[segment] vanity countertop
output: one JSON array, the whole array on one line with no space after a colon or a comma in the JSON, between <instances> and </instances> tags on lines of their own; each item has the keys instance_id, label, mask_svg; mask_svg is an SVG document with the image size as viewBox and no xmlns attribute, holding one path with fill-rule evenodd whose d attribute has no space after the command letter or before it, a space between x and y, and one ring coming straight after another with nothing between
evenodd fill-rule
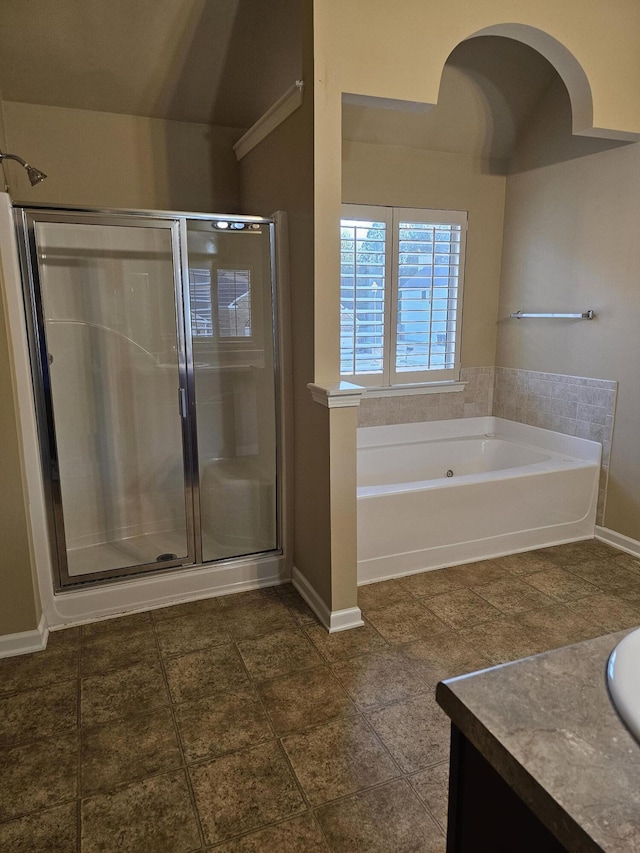
<instances>
[{"instance_id":1,"label":"vanity countertop","mask_svg":"<svg viewBox=\"0 0 640 853\"><path fill-rule=\"evenodd\" d=\"M450 679L437 685L437 700L456 726L566 848L572 851L607 851L611 853L640 853L640 746L620 720L610 700L606 684L606 665L611 652L627 630L465 676Z\"/></svg>"}]
</instances>

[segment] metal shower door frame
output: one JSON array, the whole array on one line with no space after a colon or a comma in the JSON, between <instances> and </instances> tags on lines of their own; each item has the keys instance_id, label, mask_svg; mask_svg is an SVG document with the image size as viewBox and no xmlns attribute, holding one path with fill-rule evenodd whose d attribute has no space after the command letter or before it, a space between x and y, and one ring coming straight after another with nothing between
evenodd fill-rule
<instances>
[{"instance_id":1,"label":"metal shower door frame","mask_svg":"<svg viewBox=\"0 0 640 853\"><path fill-rule=\"evenodd\" d=\"M46 341L46 334L35 230L35 222L45 222L155 228L164 228L170 232L174 288L174 304L178 354L178 386L180 395L188 396L188 375L193 373L193 364L188 360L187 333L185 315L189 303L184 301L180 217L160 212L154 215L125 211L95 211L27 207L14 209L23 273L23 282L37 420L40 439L43 480L55 574L54 585L58 592L89 582L98 582L151 572L165 571L194 564L197 560L196 527L194 523L194 491L197 487L197 467L193 457L195 438L191 419L176 400L181 422L187 555L182 559L147 563L73 576L69 574L52 392Z\"/></svg>"},{"instance_id":2,"label":"metal shower door frame","mask_svg":"<svg viewBox=\"0 0 640 853\"><path fill-rule=\"evenodd\" d=\"M283 553L284 500L283 457L282 377L280 360L278 303L277 294L276 242L278 238L274 219L255 216L187 213L179 214L180 232L181 266L183 283L182 294L184 311L186 363L188 367L186 384L189 416L191 427L191 455L192 463L191 480L195 531L202 531L199 454L198 449L196 380L194 363L189 281L188 224L190 220L254 223L264 225L269 228L270 280L269 296L271 303L271 344L273 352L273 375L275 431L276 435L275 462L276 477L274 486L276 523L276 540L274 549L210 561L222 566L239 560L255 558L265 554ZM204 565L202 536L195 535L196 563Z\"/></svg>"}]
</instances>

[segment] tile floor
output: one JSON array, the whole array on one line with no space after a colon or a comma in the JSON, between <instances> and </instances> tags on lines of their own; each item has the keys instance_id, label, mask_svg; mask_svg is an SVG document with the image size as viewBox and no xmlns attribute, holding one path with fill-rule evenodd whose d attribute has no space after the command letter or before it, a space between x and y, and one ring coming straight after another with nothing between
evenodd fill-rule
<instances>
[{"instance_id":1,"label":"tile floor","mask_svg":"<svg viewBox=\"0 0 640 853\"><path fill-rule=\"evenodd\" d=\"M177 853L214 849L223 853L354 851L408 853L444 851L448 766L448 721L433 700L437 680L640 624L640 562L597 542L585 542L441 570L359 588L366 627L329 637L290 586L166 608L52 633L46 652L0 661L0 850L15 853L114 853L118 851Z\"/></svg>"}]
</instances>

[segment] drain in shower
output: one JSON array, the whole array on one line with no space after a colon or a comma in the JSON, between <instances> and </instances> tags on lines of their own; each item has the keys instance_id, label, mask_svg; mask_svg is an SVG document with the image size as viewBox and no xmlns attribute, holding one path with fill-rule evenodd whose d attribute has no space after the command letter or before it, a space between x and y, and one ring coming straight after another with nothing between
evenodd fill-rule
<instances>
[{"instance_id":1,"label":"drain in shower","mask_svg":"<svg viewBox=\"0 0 640 853\"><path fill-rule=\"evenodd\" d=\"M177 559L177 555L172 553L164 553L156 557L156 562L171 561Z\"/></svg>"}]
</instances>

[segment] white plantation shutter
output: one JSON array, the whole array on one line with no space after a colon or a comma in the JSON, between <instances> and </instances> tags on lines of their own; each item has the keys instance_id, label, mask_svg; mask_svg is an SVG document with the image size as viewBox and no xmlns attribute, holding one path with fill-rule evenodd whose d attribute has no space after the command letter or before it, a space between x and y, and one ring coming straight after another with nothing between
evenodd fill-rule
<instances>
[{"instance_id":1,"label":"white plantation shutter","mask_svg":"<svg viewBox=\"0 0 640 853\"><path fill-rule=\"evenodd\" d=\"M388 295L388 284L390 277L391 252L389 246L391 219L388 209L344 206L346 216L341 221L341 375L357 376L360 384L384 384L384 378L388 371L389 348L388 344L390 307ZM348 215L352 211L357 214L353 217Z\"/></svg>"},{"instance_id":2,"label":"white plantation shutter","mask_svg":"<svg viewBox=\"0 0 640 853\"><path fill-rule=\"evenodd\" d=\"M399 385L459 378L459 364L462 292L467 221L467 212L355 206L345 204L341 224L341 374L360 384L379 386Z\"/></svg>"}]
</instances>

